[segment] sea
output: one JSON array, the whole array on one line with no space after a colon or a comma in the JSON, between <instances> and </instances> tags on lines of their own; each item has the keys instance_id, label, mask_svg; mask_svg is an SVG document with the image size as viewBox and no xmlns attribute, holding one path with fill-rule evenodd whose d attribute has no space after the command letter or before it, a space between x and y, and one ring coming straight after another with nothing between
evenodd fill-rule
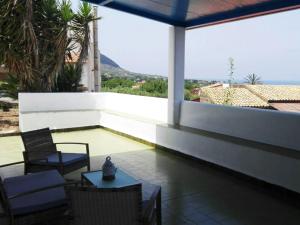
<instances>
[{"instance_id":1,"label":"sea","mask_svg":"<svg viewBox=\"0 0 300 225\"><path fill-rule=\"evenodd\" d=\"M296 81L298 80L261 80L262 84L277 85L300 85L300 80ZM240 80L236 79L235 78L234 83L238 83L240 84L245 83L245 80ZM228 83L228 80L221 80L215 79L215 81L221 82ZM208 79L211 81L212 81L212 79Z\"/></svg>"},{"instance_id":2,"label":"sea","mask_svg":"<svg viewBox=\"0 0 300 225\"><path fill-rule=\"evenodd\" d=\"M267 80L265 81L261 81L265 84L276 85L300 85L300 81L288 81L272 80Z\"/></svg>"}]
</instances>

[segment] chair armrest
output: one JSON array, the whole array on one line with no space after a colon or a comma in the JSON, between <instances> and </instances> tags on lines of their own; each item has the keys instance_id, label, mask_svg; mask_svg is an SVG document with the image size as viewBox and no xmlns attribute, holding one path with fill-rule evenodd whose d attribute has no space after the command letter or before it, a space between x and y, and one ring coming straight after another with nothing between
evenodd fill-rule
<instances>
[{"instance_id":1,"label":"chair armrest","mask_svg":"<svg viewBox=\"0 0 300 225\"><path fill-rule=\"evenodd\" d=\"M59 142L57 143L53 143L56 145L85 145L86 149L86 152L89 157L89 144L87 143L73 142Z\"/></svg>"},{"instance_id":2,"label":"chair armrest","mask_svg":"<svg viewBox=\"0 0 300 225\"><path fill-rule=\"evenodd\" d=\"M44 151L43 149L43 153L48 153L57 154L59 159L59 163L63 164L62 163L62 152L60 151ZM23 154L25 162L26 163L30 162L29 158L28 157L29 154L35 154L33 153L24 151ZM48 159L46 158L42 158L42 157L36 160L46 160L46 164L48 161Z\"/></svg>"},{"instance_id":3,"label":"chair armrest","mask_svg":"<svg viewBox=\"0 0 300 225\"><path fill-rule=\"evenodd\" d=\"M19 164L23 164L25 162L23 161L18 161L20 162L16 162L7 164L0 165L0 168L6 167Z\"/></svg>"},{"instance_id":4,"label":"chair armrest","mask_svg":"<svg viewBox=\"0 0 300 225\"><path fill-rule=\"evenodd\" d=\"M54 143L55 145L68 144L82 145L88 145L88 143L72 142L57 142L59 143Z\"/></svg>"},{"instance_id":5,"label":"chair armrest","mask_svg":"<svg viewBox=\"0 0 300 225\"><path fill-rule=\"evenodd\" d=\"M152 220L151 219L151 217L153 217L155 206L160 210L161 206L160 207L161 201L161 187L156 187L147 203L143 209L142 216L144 221ZM157 213L160 214L160 212Z\"/></svg>"},{"instance_id":6,"label":"chair armrest","mask_svg":"<svg viewBox=\"0 0 300 225\"><path fill-rule=\"evenodd\" d=\"M9 200L21 197L32 194L44 191L51 189L62 187L63 187L71 185L79 185L82 183L79 181L76 181L72 182L67 182L63 184L59 184L46 187L37 189L34 190L21 193L11 196L8 196L8 198Z\"/></svg>"}]
</instances>

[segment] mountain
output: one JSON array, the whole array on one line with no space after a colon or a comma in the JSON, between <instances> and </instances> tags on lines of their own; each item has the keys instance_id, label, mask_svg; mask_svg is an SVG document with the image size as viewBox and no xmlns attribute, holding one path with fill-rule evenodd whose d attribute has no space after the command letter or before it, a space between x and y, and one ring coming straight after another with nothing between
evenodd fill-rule
<instances>
[{"instance_id":1,"label":"mountain","mask_svg":"<svg viewBox=\"0 0 300 225\"><path fill-rule=\"evenodd\" d=\"M115 77L113 76L120 77L126 77L136 79L146 79L153 78L157 79L160 78L165 79L167 78L159 75L154 75L137 73L131 72L121 67L114 61L105 55L103 54L101 54L101 72L104 76L111 77Z\"/></svg>"},{"instance_id":2,"label":"mountain","mask_svg":"<svg viewBox=\"0 0 300 225\"><path fill-rule=\"evenodd\" d=\"M105 55L103 54L101 54L101 64L104 65L116 68L120 68L120 66L114 61Z\"/></svg>"}]
</instances>

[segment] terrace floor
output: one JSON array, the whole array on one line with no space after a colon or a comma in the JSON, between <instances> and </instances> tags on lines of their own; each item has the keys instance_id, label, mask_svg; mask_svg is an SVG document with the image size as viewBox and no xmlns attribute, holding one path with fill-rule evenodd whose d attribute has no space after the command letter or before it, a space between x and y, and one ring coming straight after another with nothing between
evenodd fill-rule
<instances>
[{"instance_id":1,"label":"terrace floor","mask_svg":"<svg viewBox=\"0 0 300 225\"><path fill-rule=\"evenodd\" d=\"M60 133L55 133L54 138L55 142L64 141L89 142L92 159L92 169L99 169L103 162L106 155L111 155L114 162L119 167L136 177L162 186L163 225L185 225L189 224L214 225L296 225L300 224L300 209L257 188L256 186L229 174L219 169L163 151L118 135L102 129L93 129L89 130ZM0 138L0 164L22 160L21 150L23 149L20 137L17 136L13 137L4 137ZM0 172L8 176L22 174L23 167L19 166ZM66 176L69 178L79 179L79 171ZM69 147L63 151L80 151L80 149L75 149Z\"/></svg>"}]
</instances>

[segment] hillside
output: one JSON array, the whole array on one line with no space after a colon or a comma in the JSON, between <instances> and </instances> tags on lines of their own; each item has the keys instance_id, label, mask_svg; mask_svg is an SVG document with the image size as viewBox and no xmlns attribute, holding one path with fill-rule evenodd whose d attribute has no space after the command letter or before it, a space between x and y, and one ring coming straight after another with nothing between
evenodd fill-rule
<instances>
[{"instance_id":1,"label":"hillside","mask_svg":"<svg viewBox=\"0 0 300 225\"><path fill-rule=\"evenodd\" d=\"M101 64L103 65L112 67L116 68L120 68L120 66L114 61L105 55L103 54L101 54Z\"/></svg>"},{"instance_id":2,"label":"hillside","mask_svg":"<svg viewBox=\"0 0 300 225\"><path fill-rule=\"evenodd\" d=\"M101 72L104 76L109 77L115 77L113 76L120 77L126 77L134 79L137 79L162 78L164 79L167 78L159 75L154 75L137 73L131 72L119 66L118 63L117 63L105 55L103 54L101 54Z\"/></svg>"}]
</instances>

